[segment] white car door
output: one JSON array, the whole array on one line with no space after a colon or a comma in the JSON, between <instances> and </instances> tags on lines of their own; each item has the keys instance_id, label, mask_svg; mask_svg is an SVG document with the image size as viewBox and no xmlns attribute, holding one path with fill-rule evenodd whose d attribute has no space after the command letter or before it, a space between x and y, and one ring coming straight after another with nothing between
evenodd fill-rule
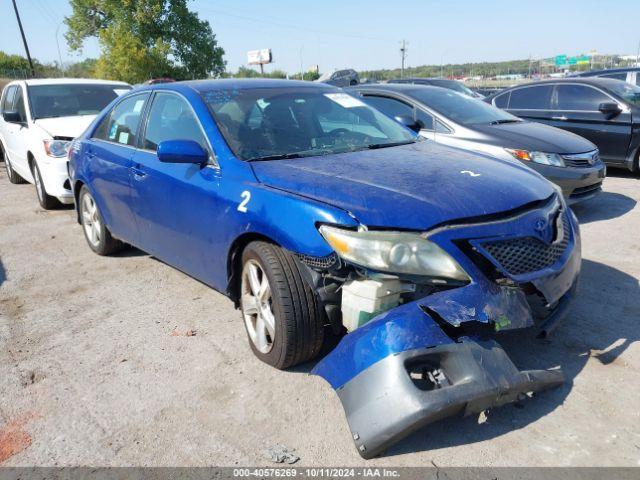
<instances>
[{"instance_id":1,"label":"white car door","mask_svg":"<svg viewBox=\"0 0 640 480\"><path fill-rule=\"evenodd\" d=\"M8 111L12 111L13 109L14 100L18 87L17 85L11 85L6 88L2 101L2 111L3 117L0 121L0 132L6 154L10 157L12 157L12 153L15 147L15 141L13 141L14 136L18 129L15 124L8 122L4 120L4 113Z\"/></svg>"},{"instance_id":2,"label":"white car door","mask_svg":"<svg viewBox=\"0 0 640 480\"><path fill-rule=\"evenodd\" d=\"M21 118L21 122L6 122L8 133L7 138L8 148L11 164L15 171L28 180L31 176L27 158L29 130L25 99L26 97L23 86L17 86L12 105L9 110L15 111L19 113Z\"/></svg>"}]
</instances>

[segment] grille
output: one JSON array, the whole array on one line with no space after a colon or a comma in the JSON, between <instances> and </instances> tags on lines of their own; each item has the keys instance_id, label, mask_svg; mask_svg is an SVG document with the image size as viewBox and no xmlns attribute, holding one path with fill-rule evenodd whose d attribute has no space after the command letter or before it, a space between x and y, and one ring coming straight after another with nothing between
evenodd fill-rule
<instances>
[{"instance_id":1,"label":"grille","mask_svg":"<svg viewBox=\"0 0 640 480\"><path fill-rule=\"evenodd\" d=\"M592 166L600 161L599 155L599 151L595 149L595 151L584 153L583 154L567 155L562 156L564 162L567 167L582 168L587 168Z\"/></svg>"},{"instance_id":2,"label":"grille","mask_svg":"<svg viewBox=\"0 0 640 480\"><path fill-rule=\"evenodd\" d=\"M562 227L564 231L562 241L549 245L536 238L530 237L484 243L482 246L489 255L508 273L514 276L535 272L553 265L561 256L567 247L569 240L569 224L565 214L561 212L562 218Z\"/></svg>"},{"instance_id":3,"label":"grille","mask_svg":"<svg viewBox=\"0 0 640 480\"><path fill-rule=\"evenodd\" d=\"M300 254L296 254L297 258L309 267L319 269L326 269L330 268L336 264L338 259L337 254L333 253L329 255L324 257L318 257Z\"/></svg>"}]
</instances>

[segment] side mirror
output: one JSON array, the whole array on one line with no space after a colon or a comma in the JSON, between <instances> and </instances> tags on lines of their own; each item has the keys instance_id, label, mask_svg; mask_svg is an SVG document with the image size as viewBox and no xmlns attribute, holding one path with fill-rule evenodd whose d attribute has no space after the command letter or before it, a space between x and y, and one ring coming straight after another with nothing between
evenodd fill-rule
<instances>
[{"instance_id":1,"label":"side mirror","mask_svg":"<svg viewBox=\"0 0 640 480\"><path fill-rule=\"evenodd\" d=\"M615 117L616 115L620 114L622 110L618 104L614 102L604 102L599 105L599 111L605 115L609 118Z\"/></svg>"},{"instance_id":2,"label":"side mirror","mask_svg":"<svg viewBox=\"0 0 640 480\"><path fill-rule=\"evenodd\" d=\"M411 116L407 115L400 115L393 118L402 125L414 131L415 132L419 132L421 128L420 124Z\"/></svg>"},{"instance_id":3,"label":"side mirror","mask_svg":"<svg viewBox=\"0 0 640 480\"><path fill-rule=\"evenodd\" d=\"M6 122L13 123L23 123L23 120L19 112L15 111L6 111L3 113L3 117Z\"/></svg>"},{"instance_id":4,"label":"side mirror","mask_svg":"<svg viewBox=\"0 0 640 480\"><path fill-rule=\"evenodd\" d=\"M208 160L209 156L206 150L197 142L190 140L168 140L160 143L157 148L157 154L160 162L167 163L205 164Z\"/></svg>"}]
</instances>

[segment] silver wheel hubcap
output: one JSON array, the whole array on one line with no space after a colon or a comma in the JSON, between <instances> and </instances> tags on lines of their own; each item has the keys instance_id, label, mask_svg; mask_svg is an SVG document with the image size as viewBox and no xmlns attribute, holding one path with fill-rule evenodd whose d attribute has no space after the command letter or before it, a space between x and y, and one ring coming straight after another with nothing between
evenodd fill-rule
<instances>
[{"instance_id":1,"label":"silver wheel hubcap","mask_svg":"<svg viewBox=\"0 0 640 480\"><path fill-rule=\"evenodd\" d=\"M81 213L82 217L82 221L87 238L94 247L98 246L100 242L100 232L101 226L99 217L97 207L91 195L85 194L82 201L82 209Z\"/></svg>"},{"instance_id":2,"label":"silver wheel hubcap","mask_svg":"<svg viewBox=\"0 0 640 480\"><path fill-rule=\"evenodd\" d=\"M260 264L254 260L248 260L243 268L241 286L241 304L244 321L250 338L257 349L262 353L269 353L273 347L275 336L275 317L273 313L271 291L268 279Z\"/></svg>"}]
</instances>

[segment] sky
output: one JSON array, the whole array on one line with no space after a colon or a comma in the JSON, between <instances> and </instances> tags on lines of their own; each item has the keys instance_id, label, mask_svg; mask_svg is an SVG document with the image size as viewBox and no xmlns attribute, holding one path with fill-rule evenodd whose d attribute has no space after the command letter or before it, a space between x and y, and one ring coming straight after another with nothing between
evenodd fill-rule
<instances>
[{"instance_id":1,"label":"sky","mask_svg":"<svg viewBox=\"0 0 640 480\"><path fill-rule=\"evenodd\" d=\"M365 1L327 0L316 2L300 0L191 0L188 6L202 18L209 21L220 45L224 48L228 69L233 71L245 64L247 50L272 48L274 63L265 70L281 69L293 73L318 64L321 72L347 67L363 70L400 67L400 44L403 39L408 42L407 66L552 57L559 54L575 55L595 50L601 53L636 54L639 48L640 31L637 27L640 16L640 0L494 0L406 1L372 0ZM99 45L95 39L88 40L81 54L69 52L64 39L64 17L72 12L68 0L17 0L32 56L43 62L58 60L58 43L64 63L99 56ZM11 1L0 0L0 15L3 25L0 35L0 51L25 55Z\"/></svg>"}]
</instances>

